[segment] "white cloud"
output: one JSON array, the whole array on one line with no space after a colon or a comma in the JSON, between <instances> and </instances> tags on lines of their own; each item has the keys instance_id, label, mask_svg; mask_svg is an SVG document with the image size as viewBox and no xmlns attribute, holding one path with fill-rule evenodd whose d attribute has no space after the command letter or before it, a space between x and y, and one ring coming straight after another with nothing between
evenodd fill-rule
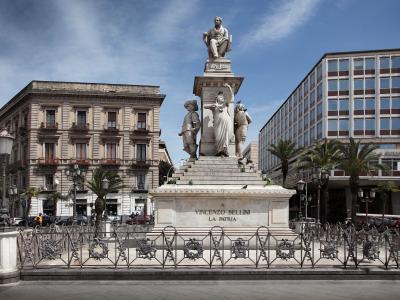
<instances>
[{"instance_id":1,"label":"white cloud","mask_svg":"<svg viewBox=\"0 0 400 300\"><path fill-rule=\"evenodd\" d=\"M262 18L261 22L255 30L248 34L246 39L242 41L242 46L245 47L255 43L268 44L278 41L288 36L305 23L312 17L317 7L319 0L285 0L278 3L280 4L270 8L271 10Z\"/></svg>"}]
</instances>

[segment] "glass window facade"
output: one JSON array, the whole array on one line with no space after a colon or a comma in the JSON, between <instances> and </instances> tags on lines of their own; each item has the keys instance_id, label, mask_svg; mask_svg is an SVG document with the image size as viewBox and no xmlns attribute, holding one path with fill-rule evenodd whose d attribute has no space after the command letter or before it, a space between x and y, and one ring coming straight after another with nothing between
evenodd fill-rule
<instances>
[{"instance_id":1,"label":"glass window facade","mask_svg":"<svg viewBox=\"0 0 400 300\"><path fill-rule=\"evenodd\" d=\"M380 129L383 130L390 130L390 118L380 118Z\"/></svg>"},{"instance_id":2,"label":"glass window facade","mask_svg":"<svg viewBox=\"0 0 400 300\"><path fill-rule=\"evenodd\" d=\"M380 78L380 88L383 89L389 89L390 87L390 78L388 77L384 77Z\"/></svg>"},{"instance_id":3,"label":"glass window facade","mask_svg":"<svg viewBox=\"0 0 400 300\"><path fill-rule=\"evenodd\" d=\"M349 100L347 99L340 99L339 102L339 110L342 111L348 111L349 109Z\"/></svg>"},{"instance_id":4,"label":"glass window facade","mask_svg":"<svg viewBox=\"0 0 400 300\"><path fill-rule=\"evenodd\" d=\"M354 130L364 130L364 119L354 119Z\"/></svg>"},{"instance_id":5,"label":"glass window facade","mask_svg":"<svg viewBox=\"0 0 400 300\"><path fill-rule=\"evenodd\" d=\"M365 81L365 89L368 90L374 90L375 88L375 78L366 78Z\"/></svg>"},{"instance_id":6,"label":"glass window facade","mask_svg":"<svg viewBox=\"0 0 400 300\"><path fill-rule=\"evenodd\" d=\"M389 69L390 67L390 62L389 57L381 57L380 60L380 69Z\"/></svg>"},{"instance_id":7,"label":"glass window facade","mask_svg":"<svg viewBox=\"0 0 400 300\"><path fill-rule=\"evenodd\" d=\"M362 90L364 89L363 84L363 79L354 79L354 89L357 90Z\"/></svg>"},{"instance_id":8,"label":"glass window facade","mask_svg":"<svg viewBox=\"0 0 400 300\"><path fill-rule=\"evenodd\" d=\"M368 70L375 70L375 58L366 58L365 61L365 69Z\"/></svg>"},{"instance_id":9,"label":"glass window facade","mask_svg":"<svg viewBox=\"0 0 400 300\"><path fill-rule=\"evenodd\" d=\"M338 71L337 60L329 60L328 63L328 72L336 72Z\"/></svg>"},{"instance_id":10,"label":"glass window facade","mask_svg":"<svg viewBox=\"0 0 400 300\"><path fill-rule=\"evenodd\" d=\"M365 99L365 110L375 110L375 99L373 98L369 98Z\"/></svg>"},{"instance_id":11,"label":"glass window facade","mask_svg":"<svg viewBox=\"0 0 400 300\"><path fill-rule=\"evenodd\" d=\"M365 121L365 129L368 130L375 130L375 118L366 118Z\"/></svg>"}]
</instances>

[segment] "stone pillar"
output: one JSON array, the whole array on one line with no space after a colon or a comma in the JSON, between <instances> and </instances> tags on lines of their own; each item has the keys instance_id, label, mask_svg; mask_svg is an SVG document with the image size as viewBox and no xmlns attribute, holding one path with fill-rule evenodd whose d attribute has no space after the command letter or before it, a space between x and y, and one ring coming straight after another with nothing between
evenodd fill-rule
<instances>
[{"instance_id":1,"label":"stone pillar","mask_svg":"<svg viewBox=\"0 0 400 300\"><path fill-rule=\"evenodd\" d=\"M204 76L196 76L194 82L193 93L197 96L201 98L201 134L199 154L205 156L212 156L216 155L214 131L213 126L213 118L212 111L208 109L204 109L204 105L215 103L215 97L221 90L226 98L230 97L228 88L224 87L224 83L230 84L235 94L237 93L244 78L242 77L235 77L231 70L231 63L229 59L223 58L219 58L214 60L207 60L204 72ZM232 140L228 150L229 156L235 156L235 142ZM234 103L232 103L229 108L229 113L232 118L232 123L234 116Z\"/></svg>"},{"instance_id":2,"label":"stone pillar","mask_svg":"<svg viewBox=\"0 0 400 300\"><path fill-rule=\"evenodd\" d=\"M19 271L17 265L17 239L18 231L0 231L0 284L12 282L19 281Z\"/></svg>"}]
</instances>

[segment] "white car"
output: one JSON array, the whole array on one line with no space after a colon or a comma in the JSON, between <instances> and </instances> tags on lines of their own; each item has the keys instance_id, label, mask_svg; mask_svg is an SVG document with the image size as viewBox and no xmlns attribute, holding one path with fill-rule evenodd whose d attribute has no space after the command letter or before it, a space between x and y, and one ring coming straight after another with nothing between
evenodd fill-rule
<instances>
[{"instance_id":1,"label":"white car","mask_svg":"<svg viewBox=\"0 0 400 300\"><path fill-rule=\"evenodd\" d=\"M11 224L15 226L19 226L23 224L22 223L24 222L24 219L20 217L13 217L15 218L11 218Z\"/></svg>"}]
</instances>

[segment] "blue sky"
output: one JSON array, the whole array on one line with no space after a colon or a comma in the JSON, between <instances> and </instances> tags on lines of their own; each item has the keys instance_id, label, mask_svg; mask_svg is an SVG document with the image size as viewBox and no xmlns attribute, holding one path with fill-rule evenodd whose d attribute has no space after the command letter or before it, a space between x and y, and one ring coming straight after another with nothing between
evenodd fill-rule
<instances>
[{"instance_id":1,"label":"blue sky","mask_svg":"<svg viewBox=\"0 0 400 300\"><path fill-rule=\"evenodd\" d=\"M202 33L212 27L214 16L220 15L233 36L233 49L230 53L234 74L246 77L236 98L245 104L254 121L250 126L248 140L256 140L260 129L276 109L325 52L393 48L399 48L400 0L254 0L208 1L186 0L157 1L67 0L24 0L0 0L0 105L4 104L31 80L73 81L160 85L162 93L167 95L161 110L162 139L166 141L175 162L188 156L182 151L181 139L177 136L185 113L183 106L185 100L195 98L192 93L194 76L202 75L207 53L202 40Z\"/></svg>"}]
</instances>

